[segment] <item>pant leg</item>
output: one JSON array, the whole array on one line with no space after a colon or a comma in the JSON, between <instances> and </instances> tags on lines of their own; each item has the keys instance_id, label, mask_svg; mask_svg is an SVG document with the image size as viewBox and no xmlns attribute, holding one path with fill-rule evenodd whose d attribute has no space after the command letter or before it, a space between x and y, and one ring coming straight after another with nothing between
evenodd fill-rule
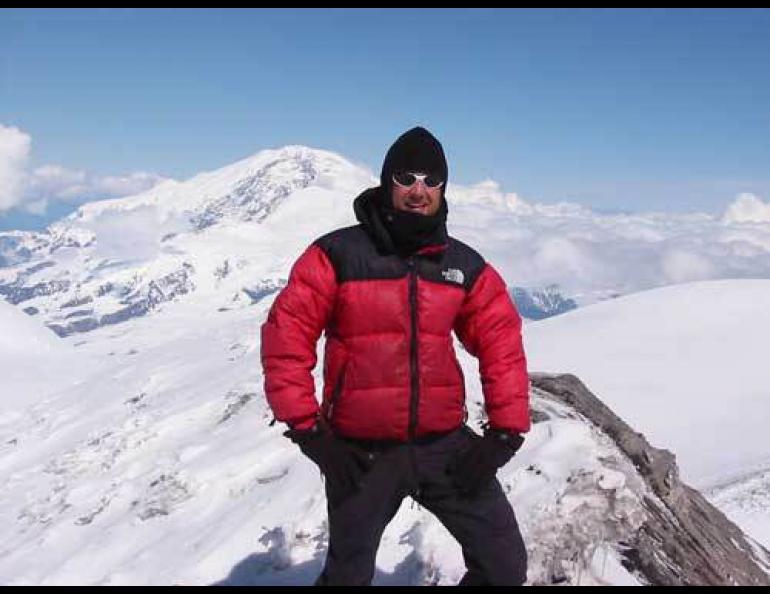
<instances>
[{"instance_id":1,"label":"pant leg","mask_svg":"<svg viewBox=\"0 0 770 594\"><path fill-rule=\"evenodd\" d=\"M526 581L527 553L513 510L498 481L493 481L472 498L463 498L457 491L446 473L446 469L453 456L471 446L473 438L464 431L458 431L432 444L418 448L417 467L420 492L416 498L420 504L433 513L457 540L462 548L467 572L459 584L464 585L521 585Z\"/></svg>"},{"instance_id":2,"label":"pant leg","mask_svg":"<svg viewBox=\"0 0 770 594\"><path fill-rule=\"evenodd\" d=\"M401 447L380 455L363 480L360 489L352 494L339 492L339 486L326 481L326 487L329 527L329 544L324 569L314 585L348 585L363 586L370 585L374 575L376 557L383 531L395 515L408 491L408 473L405 452Z\"/></svg>"}]
</instances>

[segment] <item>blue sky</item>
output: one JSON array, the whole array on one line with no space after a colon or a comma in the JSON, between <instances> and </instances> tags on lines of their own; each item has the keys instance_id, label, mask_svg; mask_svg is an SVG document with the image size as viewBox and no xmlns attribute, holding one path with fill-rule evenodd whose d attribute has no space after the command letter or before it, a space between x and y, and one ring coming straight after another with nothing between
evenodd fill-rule
<instances>
[{"instance_id":1,"label":"blue sky","mask_svg":"<svg viewBox=\"0 0 770 594\"><path fill-rule=\"evenodd\" d=\"M526 199L539 202L576 201L605 212L659 210L721 212L740 191L770 197L770 10L197 10L4 10L0 11L0 125L17 128L30 136L29 168L52 165L97 176L117 176L139 171L180 179L227 164L266 148L298 143L335 151L378 172L384 152L397 135L417 123L429 127L445 145L453 181L466 184L490 178ZM9 210L0 220L0 228L29 227L38 219Z\"/></svg>"}]
</instances>

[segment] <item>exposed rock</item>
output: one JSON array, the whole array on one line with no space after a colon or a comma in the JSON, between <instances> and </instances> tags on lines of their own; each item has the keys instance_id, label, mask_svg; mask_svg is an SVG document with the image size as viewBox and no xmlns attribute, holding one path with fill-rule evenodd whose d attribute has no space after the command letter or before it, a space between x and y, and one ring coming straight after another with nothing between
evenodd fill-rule
<instances>
[{"instance_id":1,"label":"exposed rock","mask_svg":"<svg viewBox=\"0 0 770 594\"><path fill-rule=\"evenodd\" d=\"M674 455L665 450L652 447L640 433L636 432L591 393L579 379L571 375L531 374L531 381L535 393L546 400L550 398L569 406L612 439L633 464L649 488L651 495L643 498L646 517L637 531L616 544L624 556L623 566L652 585L770 585L770 553L748 537L697 491L681 482Z\"/></svg>"},{"instance_id":2,"label":"exposed rock","mask_svg":"<svg viewBox=\"0 0 770 594\"><path fill-rule=\"evenodd\" d=\"M143 285L134 288L138 283L125 287L119 287L109 283L98 288L97 296L116 292L122 297L121 302L125 307L103 315L77 319L66 324L54 323L46 324L58 335L64 337L74 333L87 332L102 326L120 323L136 317L144 316L162 303L173 300L194 290L192 279L194 267L185 261L181 268ZM80 315L93 315L93 310L82 310L64 316L64 320Z\"/></svg>"},{"instance_id":3,"label":"exposed rock","mask_svg":"<svg viewBox=\"0 0 770 594\"><path fill-rule=\"evenodd\" d=\"M70 281L64 280L52 280L47 282L43 282L30 286L23 286L23 280L4 285L0 283L0 295L4 296L7 301L14 305L42 296L48 296L69 290L70 285Z\"/></svg>"},{"instance_id":4,"label":"exposed rock","mask_svg":"<svg viewBox=\"0 0 770 594\"><path fill-rule=\"evenodd\" d=\"M191 223L196 230L202 230L226 219L261 222L282 203L287 196L297 190L310 186L319 174L312 160L300 158L291 160L279 159L265 166L253 175L242 180L226 195L209 203L199 212L190 217ZM280 174L276 176L273 169L293 169L293 175Z\"/></svg>"}]
</instances>

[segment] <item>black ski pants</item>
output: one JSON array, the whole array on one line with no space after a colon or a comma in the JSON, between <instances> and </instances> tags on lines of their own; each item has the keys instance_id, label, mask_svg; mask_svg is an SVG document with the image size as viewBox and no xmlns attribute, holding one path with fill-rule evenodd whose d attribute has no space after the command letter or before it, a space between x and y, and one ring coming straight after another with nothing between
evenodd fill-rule
<instances>
[{"instance_id":1,"label":"black ski pants","mask_svg":"<svg viewBox=\"0 0 770 594\"><path fill-rule=\"evenodd\" d=\"M514 512L496 478L472 498L464 498L457 492L446 470L454 456L472 446L473 440L481 438L464 426L450 433L405 444L354 441L371 453L372 465L362 480L359 489L351 493L341 493L338 486L326 481L329 524L329 544L325 566L315 585L370 585L374 575L376 555L383 532L398 510L403 499L409 496L436 516L460 544L467 570L459 585L522 585L526 579L527 554Z\"/></svg>"}]
</instances>

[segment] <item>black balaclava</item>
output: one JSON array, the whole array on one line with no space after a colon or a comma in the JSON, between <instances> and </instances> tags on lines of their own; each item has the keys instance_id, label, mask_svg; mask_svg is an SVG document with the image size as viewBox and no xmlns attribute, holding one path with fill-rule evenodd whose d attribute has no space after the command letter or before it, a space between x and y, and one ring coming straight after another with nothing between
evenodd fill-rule
<instances>
[{"instance_id":1,"label":"black balaclava","mask_svg":"<svg viewBox=\"0 0 770 594\"><path fill-rule=\"evenodd\" d=\"M415 127L400 136L390 148L385 156L380 178L381 183L377 204L384 224L398 252L410 254L426 246L445 244L447 240L446 221L448 211L445 194L448 177L448 168L443 148L437 139L428 131L421 127ZM407 171L420 172L437 176L445 181L442 187L439 209L434 215L426 215L394 209L392 201L392 174L399 171Z\"/></svg>"}]
</instances>

